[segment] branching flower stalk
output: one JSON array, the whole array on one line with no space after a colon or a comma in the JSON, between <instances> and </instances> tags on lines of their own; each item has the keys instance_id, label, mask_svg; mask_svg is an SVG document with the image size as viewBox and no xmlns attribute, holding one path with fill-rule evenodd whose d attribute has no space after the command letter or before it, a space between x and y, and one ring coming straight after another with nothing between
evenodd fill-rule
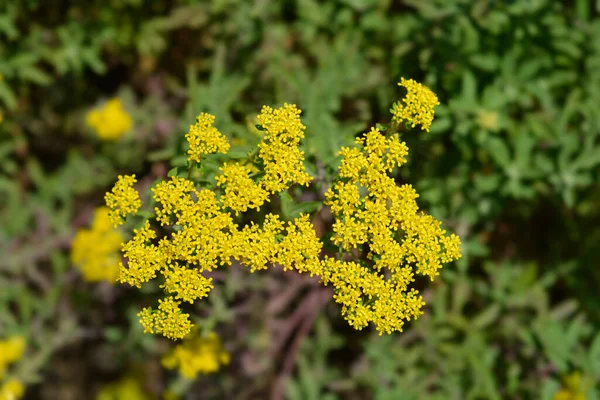
<instances>
[{"instance_id":1,"label":"branching flower stalk","mask_svg":"<svg viewBox=\"0 0 600 400\"><path fill-rule=\"evenodd\" d=\"M304 153L298 148L306 128L300 120L301 110L290 103L276 109L264 105L256 120L265 134L257 149L242 163L231 160L223 163L217 176L215 188L201 187L189 178L174 176L153 186L154 213L122 248L127 261L119 266L118 281L137 287L153 279L160 279L166 296L155 309L147 307L138 315L145 331L176 339L184 338L193 327L188 314L181 310L182 302L192 303L207 296L213 287L212 279L202 275L217 268L228 266L236 260L253 272L277 265L285 269L319 276L323 285L333 285L335 301L341 304L343 317L356 329L362 329L372 322L380 334L401 331L405 322L419 317L425 304L418 291L410 287L417 274L433 279L444 264L460 258L460 239L454 234L448 235L436 219L419 211L416 201L418 195L411 185L398 186L389 173L407 162L408 148L393 129L386 133L375 127L357 139L354 147L345 147L340 150L341 161L337 177L326 194L325 205L330 207L335 218L331 243L324 243L317 235L309 216L305 214L285 223L278 214L268 213L261 224L253 222L240 227L238 218L251 210L259 210L272 196L286 191L294 184L308 186L313 179L304 168ZM391 108L393 127L403 123L429 130L438 100L434 93L426 87L411 80L402 80L400 84L407 89L407 96ZM189 165L200 164L207 155L218 153L227 154L230 147L226 137L214 127L214 116L202 112L186 136L189 144ZM137 213L141 205L133 177L120 177L115 187L106 197L114 224L122 224L128 215ZM337 258L324 254L324 246L338 248ZM160 225L169 233L160 238L155 230Z\"/></svg>"}]
</instances>

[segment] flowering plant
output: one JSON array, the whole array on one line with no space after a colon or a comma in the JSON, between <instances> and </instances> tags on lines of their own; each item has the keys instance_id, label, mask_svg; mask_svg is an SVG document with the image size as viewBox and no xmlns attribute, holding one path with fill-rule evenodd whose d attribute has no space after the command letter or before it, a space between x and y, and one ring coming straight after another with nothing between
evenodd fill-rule
<instances>
[{"instance_id":1,"label":"flowering plant","mask_svg":"<svg viewBox=\"0 0 600 400\"><path fill-rule=\"evenodd\" d=\"M294 185L309 186L313 178L304 167L304 152L298 148L306 130L300 119L301 110L291 103L275 109L265 105L257 117L257 128L265 133L258 146L243 162L230 160L223 162L214 182L194 182L192 172L202 166L203 160L216 154L227 154L230 148L227 137L214 126L215 117L202 112L185 136L189 145L187 174L160 181L151 189L155 206L152 212L138 213L142 205L139 194L134 187L136 176L121 176L112 191L106 195L109 217L115 226L122 224L129 215L135 214L144 220L122 249L127 262L119 266L118 281L137 287L159 276L166 298L159 300L158 308L147 307L138 314L145 331L176 339L185 337L193 326L189 315L182 310L182 302L190 303L207 296L213 286L212 279L203 274L238 261L253 272L277 265L287 270L319 276L323 284L334 286L334 300L342 305L342 316L357 330L373 323L380 334L401 331L405 321L420 317L425 303L417 290L409 287L418 274L434 279L442 265L460 258L460 240L455 234L447 235L440 222L431 216L418 211L417 194L410 184L398 186L390 173L407 162L408 148L398 135L402 127L419 125L425 130L429 129L438 100L432 91L415 81L403 79L400 84L407 89L407 95L391 109L393 116L390 128L379 125L357 139L354 147L344 147L340 150L341 160L337 177L325 195L323 204L329 207L335 219L329 241L318 236L308 214L302 214L287 223L275 212L265 213L262 223L246 222L246 213L259 210L277 194L282 195Z\"/></svg>"}]
</instances>

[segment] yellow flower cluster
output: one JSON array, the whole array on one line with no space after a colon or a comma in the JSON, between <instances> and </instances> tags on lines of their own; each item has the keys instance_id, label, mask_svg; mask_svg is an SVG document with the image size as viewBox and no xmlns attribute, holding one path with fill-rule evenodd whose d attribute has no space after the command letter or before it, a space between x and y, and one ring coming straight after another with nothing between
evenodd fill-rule
<instances>
[{"instance_id":1,"label":"yellow flower cluster","mask_svg":"<svg viewBox=\"0 0 600 400\"><path fill-rule=\"evenodd\" d=\"M342 313L354 328L361 329L373 322L380 333L401 330L405 321L417 318L422 313L421 309L425 303L416 290L408 288L416 273L434 278L443 264L460 257L460 239L454 234L447 236L439 221L430 216L418 212L416 201L418 195L410 185L397 186L393 178L387 175L392 169L405 163L409 148L395 135L386 138L377 128L373 128L356 141L357 147L341 149L342 160L339 170L339 180L327 191L325 204L330 206L335 219L333 242L350 254L366 254L365 258L355 262L325 258L321 274L324 284L332 284L335 290L335 300L342 305Z\"/></svg>"},{"instance_id":2,"label":"yellow flower cluster","mask_svg":"<svg viewBox=\"0 0 600 400\"><path fill-rule=\"evenodd\" d=\"M167 354L162 359L162 363L165 368L172 369L178 368L181 375L192 380L199 374L208 374L217 372L221 367L230 363L230 355L223 347L220 339L213 331L206 336L195 335L186 339L180 344L176 346Z\"/></svg>"},{"instance_id":3,"label":"yellow flower cluster","mask_svg":"<svg viewBox=\"0 0 600 400\"><path fill-rule=\"evenodd\" d=\"M124 223L125 219L129 214L136 213L142 205L139 194L132 186L137 182L135 175L127 176L119 175L117 183L114 186L110 193L106 193L105 198L106 205L110 208L109 217L114 226L116 227Z\"/></svg>"},{"instance_id":4,"label":"yellow flower cluster","mask_svg":"<svg viewBox=\"0 0 600 400\"><path fill-rule=\"evenodd\" d=\"M269 199L269 193L258 185L250 176L252 170L248 165L232 164L225 163L221 169L222 174L217 177L217 185L225 187L224 193L221 197L224 206L236 212L236 215L249 209L258 209Z\"/></svg>"},{"instance_id":5,"label":"yellow flower cluster","mask_svg":"<svg viewBox=\"0 0 600 400\"><path fill-rule=\"evenodd\" d=\"M26 343L24 338L20 336L15 336L4 340L0 340L0 383L4 378L8 367L20 359L21 359L25 350ZM18 380L14 378L11 378L4 381L0 386L0 400L14 400L20 398L24 395L25 389L24 385Z\"/></svg>"},{"instance_id":6,"label":"yellow flower cluster","mask_svg":"<svg viewBox=\"0 0 600 400\"><path fill-rule=\"evenodd\" d=\"M94 129L99 137L104 140L116 140L123 134L130 130L132 125L132 118L123 107L119 98L113 98L105 103L103 107L91 111L87 113L86 118L87 125Z\"/></svg>"},{"instance_id":7,"label":"yellow flower cluster","mask_svg":"<svg viewBox=\"0 0 600 400\"><path fill-rule=\"evenodd\" d=\"M199 163L202 155L217 153L228 153L230 145L226 137L213 126L215 120L215 116L205 113L201 113L197 118L196 124L190 126L190 131L185 135L189 145L188 155L190 160Z\"/></svg>"},{"instance_id":8,"label":"yellow flower cluster","mask_svg":"<svg viewBox=\"0 0 600 400\"><path fill-rule=\"evenodd\" d=\"M259 146L259 156L264 164L264 176L260 183L263 188L272 193L280 192L286 190L294 183L307 186L313 179L306 171L303 162L305 153L297 148L304 135L305 126L300 121L301 110L294 105L285 103L283 107L275 109L264 105L257 119L259 123L265 131L265 135Z\"/></svg>"},{"instance_id":9,"label":"yellow flower cluster","mask_svg":"<svg viewBox=\"0 0 600 400\"><path fill-rule=\"evenodd\" d=\"M112 222L109 217L109 209L106 207L100 207L95 210L91 228L87 229L80 229L76 234L72 243L71 258L73 263L81 272L85 281L94 282L105 280L111 283L116 282L119 269L121 244L124 238L120 232L113 228Z\"/></svg>"},{"instance_id":10,"label":"yellow flower cluster","mask_svg":"<svg viewBox=\"0 0 600 400\"><path fill-rule=\"evenodd\" d=\"M156 221L163 226L173 226L171 234L159 239L147 220L142 228L135 230L132 239L121 246L128 263L120 263L118 281L138 287L161 274L164 282L160 287L171 295L160 302L157 310L148 307L138 314L146 332L157 333L172 338L183 338L192 326L188 315L180 309L181 302L191 303L206 296L213 287L212 279L204 277L203 273L225 265L231 265L232 259L243 261L251 270L264 269L270 264L281 264L283 268L316 273L319 268L319 254L322 247L307 216L302 216L286 225L278 216L269 214L262 227L253 223L240 229L233 219L232 212L237 215L251 209L258 209L269 200L269 194L288 189L293 183L306 184L312 179L304 170L303 153L297 148L306 128L299 122L300 109L288 104L278 109L264 108L258 119L266 132L258 152L259 166L224 163L216 180L222 192L218 198L213 190L199 189L188 179L177 177L158 183L152 190L155 203ZM212 127L214 116L202 113L186 136L190 145L189 160L199 163L201 155L228 151L229 145L226 138ZM121 223L123 218L140 207L139 194L133 189L134 177L121 176L112 191L106 195L106 203L112 210L112 221Z\"/></svg>"},{"instance_id":11,"label":"yellow flower cluster","mask_svg":"<svg viewBox=\"0 0 600 400\"><path fill-rule=\"evenodd\" d=\"M411 123L411 126L421 125L423 130L428 132L434 117L434 107L440 104L437 97L434 92L427 87L411 79L401 78L401 82L397 84L406 88L407 93L403 100L395 103L390 111L393 113L393 121L400 123L404 121Z\"/></svg>"},{"instance_id":12,"label":"yellow flower cluster","mask_svg":"<svg viewBox=\"0 0 600 400\"><path fill-rule=\"evenodd\" d=\"M171 296L159 301L158 311L150 308L145 308L138 314L141 324L144 328L144 333L161 334L166 337L172 339L179 339L185 337L190 331L192 326L189 320L189 314L183 313L179 307L180 303Z\"/></svg>"},{"instance_id":13,"label":"yellow flower cluster","mask_svg":"<svg viewBox=\"0 0 600 400\"><path fill-rule=\"evenodd\" d=\"M300 111L294 104L275 109L265 106L257 118L264 135L257 152L247 160L248 164L224 163L216 177L216 188L200 189L189 179L174 177L159 183L152 189L157 223L168 228L166 235L159 237L148 220L122 248L127 262L120 265L118 281L138 287L160 275L167 297L159 302L158 309L146 308L138 314L146 332L157 333L173 339L184 338L193 328L188 314L181 309L181 302L190 303L207 296L214 285L203 273L238 261L252 272L266 269L271 265L279 265L284 269L320 276L324 284L333 286L336 301L342 305L342 313L353 327L361 329L373 322L380 333L401 330L404 322L419 317L424 303L418 292L410 287L416 273L434 279L443 264L460 257L460 239L455 235L446 235L439 221L418 211L417 194L410 185L398 186L388 173L407 162L408 148L396 135L385 136L375 127L356 141L356 146L341 149L342 159L337 180L326 194L326 202L335 217L332 242L344 253L339 259L328 257L321 259L323 245L307 214L285 223L277 214L267 213L261 225L254 222L239 227L233 217L252 209L258 210L273 194L289 189L293 184L308 185L312 179L303 165L304 153L298 148L306 127L300 121ZM229 151L227 139L213 127L214 116L202 114L186 136L190 145L189 157L190 163L201 162L201 155ZM140 207L138 193L133 191L131 179L119 177L119 181L106 199L118 220ZM427 129L422 111L434 103L408 82L410 114L420 112L417 122ZM190 376L198 373L196 367L186 367Z\"/></svg>"}]
</instances>

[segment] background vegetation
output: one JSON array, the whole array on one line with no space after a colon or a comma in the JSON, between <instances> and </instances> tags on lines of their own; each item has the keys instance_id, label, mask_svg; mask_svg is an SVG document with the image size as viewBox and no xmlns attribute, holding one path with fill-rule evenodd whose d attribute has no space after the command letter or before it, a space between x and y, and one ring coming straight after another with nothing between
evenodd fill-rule
<instances>
[{"instance_id":1,"label":"background vegetation","mask_svg":"<svg viewBox=\"0 0 600 400\"><path fill-rule=\"evenodd\" d=\"M84 399L126 378L139 384L138 398L158 398L167 392L185 399L239 398L338 399L596 399L600 393L600 268L600 9L595 1L392 0L173 1L105 0L48 2L39 0L0 1L0 339L21 334L27 341L26 356L15 365L13 373L27 385L26 399ZM90 225L93 209L103 204L103 196L119 173L135 173L143 186L184 164L184 134L201 110L216 115L217 127L235 139L240 151L260 140L253 120L263 104L295 103L305 111L307 168L326 182L337 166L336 151L376 122L389 120L389 105L401 95L396 83L402 75L426 83L441 100L431 132L405 134L410 150L408 166L399 170L398 181L412 183L421 195L419 204L463 238L463 259L443 270L440 279L425 288L426 314L399 334L379 337L373 330L354 331L339 317L339 310L316 280L279 271L251 275L239 267L214 274L216 289L193 313L204 330L216 330L232 360L217 373L189 380L161 367L160 358L174 344L142 333L135 314L156 292L141 293L125 286L85 282L69 260L71 241L77 231ZM133 120L132 129L115 142L102 141L85 123L87 112L117 96ZM316 224L328 224L326 212L320 210Z\"/></svg>"}]
</instances>

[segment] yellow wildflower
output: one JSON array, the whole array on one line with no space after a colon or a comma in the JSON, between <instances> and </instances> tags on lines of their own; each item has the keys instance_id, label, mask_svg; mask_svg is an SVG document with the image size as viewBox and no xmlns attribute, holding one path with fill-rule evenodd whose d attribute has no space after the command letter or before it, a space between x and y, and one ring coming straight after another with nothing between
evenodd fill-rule
<instances>
[{"instance_id":1,"label":"yellow wildflower","mask_svg":"<svg viewBox=\"0 0 600 400\"><path fill-rule=\"evenodd\" d=\"M153 310L150 308L144 308L138 315L141 324L144 328L145 333L153 333L161 334L166 337L172 339L180 339L186 336L190 331L192 326L189 318L189 314L183 313L179 307L180 302L176 301L173 297L168 297L164 299L159 299L159 303L158 310Z\"/></svg>"},{"instance_id":2,"label":"yellow wildflower","mask_svg":"<svg viewBox=\"0 0 600 400\"><path fill-rule=\"evenodd\" d=\"M117 382L103 386L96 396L96 400L150 400L154 398L144 390L143 384L137 379L133 377L125 377L125 378Z\"/></svg>"},{"instance_id":3,"label":"yellow wildflower","mask_svg":"<svg viewBox=\"0 0 600 400\"><path fill-rule=\"evenodd\" d=\"M494 111L480 110L477 114L476 120L478 125L483 129L494 130L498 128L498 113Z\"/></svg>"},{"instance_id":4,"label":"yellow wildflower","mask_svg":"<svg viewBox=\"0 0 600 400\"><path fill-rule=\"evenodd\" d=\"M216 177L217 185L225 187L224 193L220 199L224 207L228 208L236 212L236 216L241 212L245 212L249 209L259 209L268 199L269 193L263 189L250 178L251 169L247 166L236 163L232 164L225 163L220 169L223 173Z\"/></svg>"},{"instance_id":5,"label":"yellow wildflower","mask_svg":"<svg viewBox=\"0 0 600 400\"><path fill-rule=\"evenodd\" d=\"M400 123L405 120L410 123L413 128L417 125L421 125L422 130L428 131L434 118L434 107L440 104L437 97L434 92L427 87L411 79L401 78L401 82L397 84L406 88L407 93L403 100L395 103L391 110L393 117L393 121Z\"/></svg>"},{"instance_id":6,"label":"yellow wildflower","mask_svg":"<svg viewBox=\"0 0 600 400\"><path fill-rule=\"evenodd\" d=\"M0 340L0 378L3 377L8 367L12 364L17 361L22 357L25 350L26 343L24 338L21 336L15 336L9 338L5 340Z\"/></svg>"},{"instance_id":7,"label":"yellow wildflower","mask_svg":"<svg viewBox=\"0 0 600 400\"><path fill-rule=\"evenodd\" d=\"M226 137L213 126L215 119L213 115L206 113L201 113L197 118L196 124L190 126L189 132L185 135L190 147L188 151L189 161L201 162L201 156L214 153L226 153L230 150L230 145Z\"/></svg>"},{"instance_id":8,"label":"yellow wildflower","mask_svg":"<svg viewBox=\"0 0 600 400\"><path fill-rule=\"evenodd\" d=\"M176 298L186 302L193 303L195 299L206 297L208 293L213 287L212 282L212 278L203 277L200 272L194 269L190 269L174 264L164 270L163 274L165 278L165 283L161 286L170 293L176 293Z\"/></svg>"},{"instance_id":9,"label":"yellow wildflower","mask_svg":"<svg viewBox=\"0 0 600 400\"><path fill-rule=\"evenodd\" d=\"M171 181L164 181L159 183L152 191L154 194L154 200L163 207L155 207L156 219L164 226L172 223L171 218L173 214L176 218L176 223L182 225L187 217L184 213L194 206L194 201L191 196L191 193L197 194L194 183L186 179L177 177L171 177ZM205 204L211 210L216 210L216 200L213 205Z\"/></svg>"},{"instance_id":10,"label":"yellow wildflower","mask_svg":"<svg viewBox=\"0 0 600 400\"><path fill-rule=\"evenodd\" d=\"M585 400L586 396L585 395L585 385L582 381L582 374L578 371L576 371L571 374L563 378L563 387L559 391L554 394L553 400Z\"/></svg>"},{"instance_id":11,"label":"yellow wildflower","mask_svg":"<svg viewBox=\"0 0 600 400\"><path fill-rule=\"evenodd\" d=\"M126 266L121 262L118 277L119 282L140 288L142 284L156 277L156 272L164 265L165 257L158 247L150 242L156 238L156 232L150 228L149 221L145 221L143 228L134 230L134 237L128 242L124 244L122 248L125 257L128 261Z\"/></svg>"},{"instance_id":12,"label":"yellow wildflower","mask_svg":"<svg viewBox=\"0 0 600 400\"><path fill-rule=\"evenodd\" d=\"M208 374L216 372L223 366L229 364L230 360L230 355L223 347L220 339L213 331L204 337L197 335L186 339L180 344L176 346L167 354L162 358L162 363L165 368L171 369L178 368L181 375L192 380L199 374Z\"/></svg>"},{"instance_id":13,"label":"yellow wildflower","mask_svg":"<svg viewBox=\"0 0 600 400\"><path fill-rule=\"evenodd\" d=\"M3 122L4 118L3 112L1 110L0 112L0 124Z\"/></svg>"},{"instance_id":14,"label":"yellow wildflower","mask_svg":"<svg viewBox=\"0 0 600 400\"><path fill-rule=\"evenodd\" d=\"M301 123L299 115L302 111L295 106L286 103L283 107L276 109L266 106L262 108L261 114L257 116L257 120L265 131L265 135L259 146L259 155L264 165L264 176L260 182L262 188L272 193L280 192L287 189L294 183L307 186L312 181L312 177L306 172L303 162L305 153L298 148L300 140L304 137L305 126Z\"/></svg>"},{"instance_id":15,"label":"yellow wildflower","mask_svg":"<svg viewBox=\"0 0 600 400\"><path fill-rule=\"evenodd\" d=\"M416 191L409 185L398 186L389 173L407 162L408 148L397 134L385 136L376 127L355 140L356 146L342 148L338 179L324 196L334 218L332 242L340 247L341 255L338 259L327 257L320 259L323 246L307 214L285 223L275 214L267 214L262 224L252 221L239 229L232 216L259 208L268 200L270 194L287 190L294 184L308 185L312 179L303 166L304 153L298 148L306 127L300 121L300 110L294 105L286 104L277 110L265 105L257 119L264 134L257 153L248 158L250 164L224 163L216 177L219 197L210 189L198 189L190 179L175 177L158 184L152 189L156 203L156 221L163 226L172 226L168 233L155 244L156 235L147 221L122 248L128 263L120 267L119 280L137 287L161 274L164 281L161 286L171 296L159 301L158 309L145 308L138 315L145 332L157 333L173 339L185 337L192 327L189 316L181 311L180 304L205 297L213 287L212 280L201 274L237 260L252 271L267 269L271 265L281 265L283 269L320 276L324 284L334 286L334 300L341 304L343 315L354 328L361 329L373 322L380 334L401 330L405 322L420 317L425 303L417 291L410 287L417 274L433 279L443 265L460 257L460 240L455 234L448 235L436 219L419 211ZM186 136L190 144L189 159L199 163L201 155L229 151L229 142L213 126L214 116L201 114ZM430 98L428 90L412 81L402 81L409 91L403 105L395 106L397 123L405 119L428 130L437 98ZM119 182L108 195L107 200L119 222L129 212L132 194L123 194L134 182ZM179 364L183 375L194 378L201 369L191 358L185 342L163 361L173 369Z\"/></svg>"},{"instance_id":16,"label":"yellow wildflower","mask_svg":"<svg viewBox=\"0 0 600 400\"><path fill-rule=\"evenodd\" d=\"M85 281L94 282L105 280L111 283L116 282L119 269L121 244L123 240L122 234L113 228L112 224L109 217L109 209L106 207L100 207L95 210L91 228L89 229L80 229L76 234L72 242L71 259L81 272Z\"/></svg>"},{"instance_id":17,"label":"yellow wildflower","mask_svg":"<svg viewBox=\"0 0 600 400\"><path fill-rule=\"evenodd\" d=\"M137 212L142 205L139 193L133 188L133 184L137 182L134 175L119 175L118 180L110 192L105 194L105 200L106 204L111 210L109 213L109 217L115 227L124 223L125 218L130 214Z\"/></svg>"},{"instance_id":18,"label":"yellow wildflower","mask_svg":"<svg viewBox=\"0 0 600 400\"><path fill-rule=\"evenodd\" d=\"M173 232L170 238L163 238L158 246L168 262L177 261L190 266L199 268L200 272L210 271L220 265L230 265L231 247L229 243L236 227L230 214L221 211L217 204L214 192L204 189L199 191L195 190L186 195L186 199L180 202L180 208L173 208L173 213L178 216L177 224L181 227ZM166 201L160 203L165 207Z\"/></svg>"},{"instance_id":19,"label":"yellow wildflower","mask_svg":"<svg viewBox=\"0 0 600 400\"><path fill-rule=\"evenodd\" d=\"M277 256L278 246L277 237L283 232L284 224L280 219L278 215L271 214L267 214L262 227L252 222L240 231L235 232L230 243L233 253L233 257L247 267L252 271L267 269L269 264L273 263Z\"/></svg>"},{"instance_id":20,"label":"yellow wildflower","mask_svg":"<svg viewBox=\"0 0 600 400\"><path fill-rule=\"evenodd\" d=\"M301 273L308 272L311 276L317 274L321 274L321 266L319 257L322 249L322 243L316 235L316 233L308 215L301 215L293 221L289 222L287 227L285 236L277 247L277 253L274 262L282 266L284 271L294 269Z\"/></svg>"},{"instance_id":21,"label":"yellow wildflower","mask_svg":"<svg viewBox=\"0 0 600 400\"><path fill-rule=\"evenodd\" d=\"M22 398L25 392L25 388L21 381L14 379L10 379L3 384L0 388L0 400L16 400Z\"/></svg>"},{"instance_id":22,"label":"yellow wildflower","mask_svg":"<svg viewBox=\"0 0 600 400\"><path fill-rule=\"evenodd\" d=\"M105 103L101 108L88 112L86 116L87 125L94 129L99 138L106 140L115 140L131 129L132 123L132 118L124 109L119 98L113 98Z\"/></svg>"},{"instance_id":23,"label":"yellow wildflower","mask_svg":"<svg viewBox=\"0 0 600 400\"><path fill-rule=\"evenodd\" d=\"M434 278L443 264L460 257L460 239L455 235L447 235L440 222L428 215L418 213L417 194L410 185L397 186L394 179L387 175L395 167L406 163L407 147L397 136L386 137L374 128L356 140L358 147L341 149L342 162L339 168L339 179L326 194L325 204L329 205L335 218L333 226L334 234L332 241L350 254L360 254L368 249L367 260L360 263L343 261L326 258L323 263L321 276L324 283L334 286L334 299L342 305L342 314L355 329L362 329L372 321L380 333L401 330L405 321L417 318L422 313L421 309L425 304L416 290L409 288L415 273Z\"/></svg>"}]
</instances>

